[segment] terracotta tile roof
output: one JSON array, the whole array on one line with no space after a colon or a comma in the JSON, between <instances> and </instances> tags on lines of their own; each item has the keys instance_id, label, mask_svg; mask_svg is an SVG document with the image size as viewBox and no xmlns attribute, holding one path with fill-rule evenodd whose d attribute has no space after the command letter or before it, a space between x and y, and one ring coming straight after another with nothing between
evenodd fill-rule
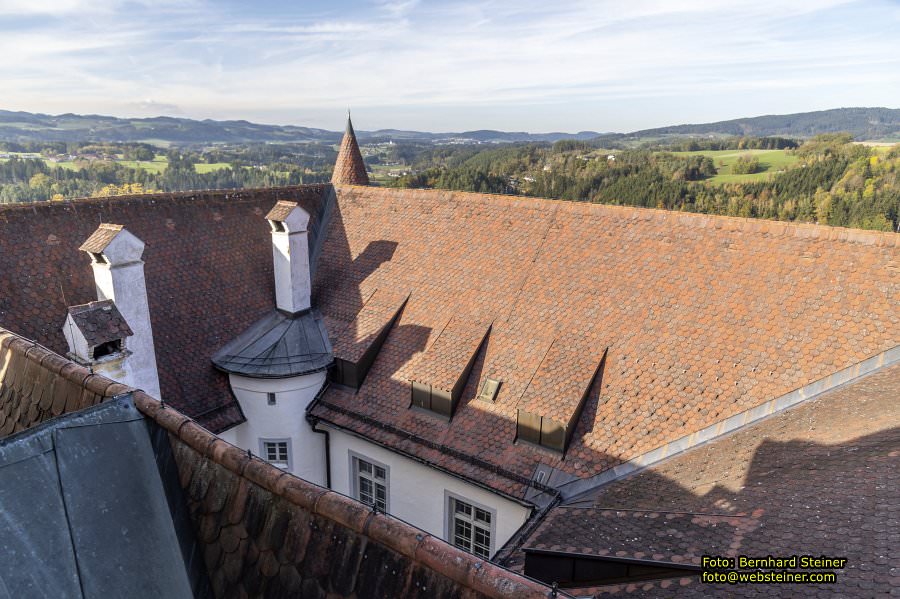
<instances>
[{"instance_id":1,"label":"terracotta tile roof","mask_svg":"<svg viewBox=\"0 0 900 599\"><path fill-rule=\"evenodd\" d=\"M665 461L552 510L524 547L698 565L702 555L749 556L808 554L849 558L847 568L838 572L838 585L765 585L766 596L815 596L825 590L836 596L867 596L900 591L900 580L890 572L899 559L895 514L900 513L900 376L900 364L895 364L784 412ZM660 581L630 585L617 585L596 590L599 597L609 593L657 597L662 587ZM685 589L678 581L666 587L678 596L715 596L723 587L700 585L693 577ZM733 595L752 595L754 587L728 586ZM520 569L522 557L519 553L512 562Z\"/></svg>"},{"instance_id":2,"label":"terracotta tile roof","mask_svg":"<svg viewBox=\"0 0 900 599\"><path fill-rule=\"evenodd\" d=\"M349 115L348 116L346 130L339 149L331 181L335 184L360 185L368 185L369 181L364 160L359 148Z\"/></svg>"},{"instance_id":3,"label":"terracotta tile roof","mask_svg":"<svg viewBox=\"0 0 900 599\"><path fill-rule=\"evenodd\" d=\"M75 324L84 336L88 344L93 347L110 341L123 339L134 334L112 300L103 300L76 306L71 306L68 310Z\"/></svg>"},{"instance_id":4,"label":"terracotta tile roof","mask_svg":"<svg viewBox=\"0 0 900 599\"><path fill-rule=\"evenodd\" d=\"M0 419L12 404L23 413L15 432L42 422L42 418L26 416L40 412L44 395L60 388L75 400L52 404L53 415L73 412L115 395L131 392L134 405L145 417L161 465L174 458L174 466L163 473L163 484L180 487L170 501L185 500L180 517L189 518L197 541L188 548L206 567L212 596L290 597L459 597L463 599L542 599L550 596L550 588L466 552L386 514L373 512L369 506L298 478L216 437L187 416L139 391L115 383L22 338L0 329ZM0 438L14 431L0 420ZM16 390L12 400L7 393L8 387ZM26 396L18 395L21 389L29 390Z\"/></svg>"},{"instance_id":5,"label":"terracotta tile roof","mask_svg":"<svg viewBox=\"0 0 900 599\"><path fill-rule=\"evenodd\" d=\"M280 199L300 203L310 214L310 244L314 241L329 186L320 185L271 189L194 192L0 206L0 325L35 340L60 354L68 350L61 327L69 306L98 299L88 257L79 249L102 222L117 221L147 244L143 257L161 389L166 401L194 416L215 431L242 421L243 416L228 390L227 376L213 368L212 354L274 308L274 288L270 230L264 216ZM114 231L104 225L99 231ZM100 249L102 242L90 247Z\"/></svg>"},{"instance_id":6,"label":"terracotta tile roof","mask_svg":"<svg viewBox=\"0 0 900 599\"><path fill-rule=\"evenodd\" d=\"M110 397L127 391L126 387L94 374L87 369L45 349L31 341L0 328L0 438L25 430L59 415L95 405Z\"/></svg>"},{"instance_id":7,"label":"terracotta tile roof","mask_svg":"<svg viewBox=\"0 0 900 599\"><path fill-rule=\"evenodd\" d=\"M105 223L101 223L97 229L78 249L88 252L95 253L102 253L117 234L123 229L123 225Z\"/></svg>"},{"instance_id":8,"label":"terracotta tile roof","mask_svg":"<svg viewBox=\"0 0 900 599\"><path fill-rule=\"evenodd\" d=\"M900 345L900 282L894 269L900 260L900 234L600 205L431 190L407 190L337 186L338 200L313 286L314 300L328 322L353 320L375 289L410 289L412 294L357 394L333 386L312 414L402 451L429 456L436 464L508 493L523 490L518 477L530 477L539 462L583 479ZM553 339L585 330L597 331L599 345L608 347L603 374L592 385L565 458L516 443L516 410ZM409 374L420 356L435 342L452 314L494 322L450 424L409 410ZM472 401L486 375L503 382L495 403ZM452 449L477 461L469 463L450 454ZM409 441L425 438L441 450Z\"/></svg>"}]
</instances>

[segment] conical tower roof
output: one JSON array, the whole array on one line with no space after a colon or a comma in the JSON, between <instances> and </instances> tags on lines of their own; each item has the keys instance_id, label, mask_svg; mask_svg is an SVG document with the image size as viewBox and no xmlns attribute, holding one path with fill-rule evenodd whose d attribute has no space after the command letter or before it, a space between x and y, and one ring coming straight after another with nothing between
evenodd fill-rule
<instances>
[{"instance_id":1,"label":"conical tower roof","mask_svg":"<svg viewBox=\"0 0 900 599\"><path fill-rule=\"evenodd\" d=\"M364 161L357 142L350 118L349 112L346 129L338 154L331 180L333 184L368 185L369 181Z\"/></svg>"}]
</instances>

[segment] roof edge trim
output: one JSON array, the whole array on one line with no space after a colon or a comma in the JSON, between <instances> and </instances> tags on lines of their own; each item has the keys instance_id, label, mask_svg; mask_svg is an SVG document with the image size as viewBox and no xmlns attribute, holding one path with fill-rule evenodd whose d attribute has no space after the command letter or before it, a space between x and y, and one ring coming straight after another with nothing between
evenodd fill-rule
<instances>
[{"instance_id":1,"label":"roof edge trim","mask_svg":"<svg viewBox=\"0 0 900 599\"><path fill-rule=\"evenodd\" d=\"M717 439L809 400L894 364L900 362L900 346L895 346L858 363L854 364L757 406L739 413L631 459L592 477L573 481L559 486L565 502L569 502L584 494L623 478L707 442Z\"/></svg>"}]
</instances>

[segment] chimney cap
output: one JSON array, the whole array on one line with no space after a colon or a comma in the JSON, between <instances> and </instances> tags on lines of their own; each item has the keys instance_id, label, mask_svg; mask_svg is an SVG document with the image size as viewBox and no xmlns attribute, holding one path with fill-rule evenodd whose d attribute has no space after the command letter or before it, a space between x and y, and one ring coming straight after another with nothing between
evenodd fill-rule
<instances>
[{"instance_id":1,"label":"chimney cap","mask_svg":"<svg viewBox=\"0 0 900 599\"><path fill-rule=\"evenodd\" d=\"M94 233L80 246L79 250L98 254L103 252L106 248L124 227L120 225L104 223L100 225Z\"/></svg>"},{"instance_id":2,"label":"chimney cap","mask_svg":"<svg viewBox=\"0 0 900 599\"><path fill-rule=\"evenodd\" d=\"M78 248L90 254L95 262L106 263L113 266L130 264L141 260L145 244L122 225L104 223L100 225L94 233Z\"/></svg>"},{"instance_id":3,"label":"chimney cap","mask_svg":"<svg viewBox=\"0 0 900 599\"><path fill-rule=\"evenodd\" d=\"M305 232L310 218L309 213L300 206L297 202L285 201L278 201L265 217L271 222L283 223L286 227L288 232Z\"/></svg>"}]
</instances>

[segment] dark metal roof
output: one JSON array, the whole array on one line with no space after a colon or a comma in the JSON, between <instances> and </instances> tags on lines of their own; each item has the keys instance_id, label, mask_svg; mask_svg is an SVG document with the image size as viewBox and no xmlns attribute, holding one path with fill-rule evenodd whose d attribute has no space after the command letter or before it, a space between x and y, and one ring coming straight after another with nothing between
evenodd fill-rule
<instances>
[{"instance_id":1,"label":"dark metal roof","mask_svg":"<svg viewBox=\"0 0 900 599\"><path fill-rule=\"evenodd\" d=\"M59 418L0 441L0 556L0 599L27 597L97 598L122 596L137 597L194 597L192 567L186 563L179 543L184 531L175 526L146 421L127 396Z\"/></svg>"},{"instance_id":2,"label":"dark metal roof","mask_svg":"<svg viewBox=\"0 0 900 599\"><path fill-rule=\"evenodd\" d=\"M226 372L259 378L280 378L303 375L326 369L332 362L332 348L320 313L315 308L295 315L291 315L275 310L259 320L245 331L214 354L211 359L216 367Z\"/></svg>"}]
</instances>

